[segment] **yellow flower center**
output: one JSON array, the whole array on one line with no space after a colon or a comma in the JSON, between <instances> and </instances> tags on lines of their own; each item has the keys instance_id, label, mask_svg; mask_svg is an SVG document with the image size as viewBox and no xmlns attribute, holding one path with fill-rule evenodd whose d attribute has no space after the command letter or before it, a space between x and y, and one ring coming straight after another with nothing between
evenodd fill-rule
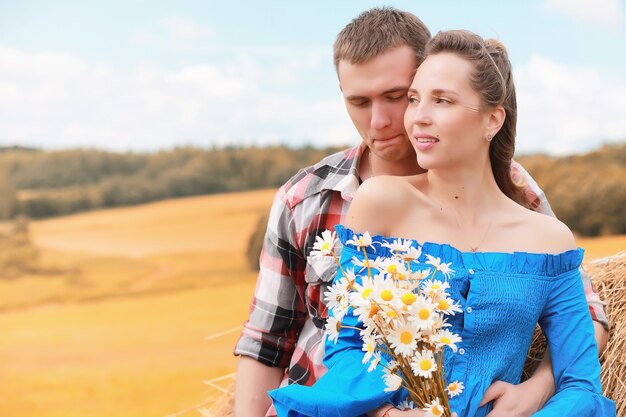
<instances>
[{"instance_id":1,"label":"yellow flower center","mask_svg":"<svg viewBox=\"0 0 626 417\"><path fill-rule=\"evenodd\" d=\"M413 339L413 335L409 332L407 331L403 331L400 335L400 341L404 344L409 344L411 343Z\"/></svg>"},{"instance_id":2,"label":"yellow flower center","mask_svg":"<svg viewBox=\"0 0 626 417\"><path fill-rule=\"evenodd\" d=\"M451 343L451 339L449 337L445 336L444 336L440 338L440 342L444 344L449 344Z\"/></svg>"},{"instance_id":3,"label":"yellow flower center","mask_svg":"<svg viewBox=\"0 0 626 417\"><path fill-rule=\"evenodd\" d=\"M386 313L389 318L396 319L398 317L395 311L393 310L388 310Z\"/></svg>"},{"instance_id":4,"label":"yellow flower center","mask_svg":"<svg viewBox=\"0 0 626 417\"><path fill-rule=\"evenodd\" d=\"M441 310L446 310L449 308L449 304L447 300L445 299L440 299L438 302L438 308Z\"/></svg>"},{"instance_id":5,"label":"yellow flower center","mask_svg":"<svg viewBox=\"0 0 626 417\"><path fill-rule=\"evenodd\" d=\"M383 290L380 295L382 300L387 301L389 301L393 299L393 293L389 290Z\"/></svg>"},{"instance_id":6,"label":"yellow flower center","mask_svg":"<svg viewBox=\"0 0 626 417\"><path fill-rule=\"evenodd\" d=\"M434 407L433 407L432 411L431 409L433 415L436 416L442 416L444 411L442 407L438 405Z\"/></svg>"},{"instance_id":7,"label":"yellow flower center","mask_svg":"<svg viewBox=\"0 0 626 417\"><path fill-rule=\"evenodd\" d=\"M402 301L405 305L409 305L413 304L416 300L416 296L413 293L409 292L410 293L406 293L401 297Z\"/></svg>"},{"instance_id":8,"label":"yellow flower center","mask_svg":"<svg viewBox=\"0 0 626 417\"><path fill-rule=\"evenodd\" d=\"M424 359L419 362L419 366L421 370L426 371L430 370L432 367L432 362L428 359Z\"/></svg>"},{"instance_id":9,"label":"yellow flower center","mask_svg":"<svg viewBox=\"0 0 626 417\"><path fill-rule=\"evenodd\" d=\"M329 242L325 242L322 246L321 250L324 252L329 250L330 244Z\"/></svg>"},{"instance_id":10,"label":"yellow flower center","mask_svg":"<svg viewBox=\"0 0 626 417\"><path fill-rule=\"evenodd\" d=\"M458 388L458 384L456 382L452 382L454 383L449 384L448 389L453 392L457 390Z\"/></svg>"},{"instance_id":11,"label":"yellow flower center","mask_svg":"<svg viewBox=\"0 0 626 417\"><path fill-rule=\"evenodd\" d=\"M397 266L393 264L389 264L387 268L387 272L392 274L397 272Z\"/></svg>"},{"instance_id":12,"label":"yellow flower center","mask_svg":"<svg viewBox=\"0 0 626 417\"><path fill-rule=\"evenodd\" d=\"M442 286L438 283L434 283L431 288L434 290L439 290L441 287Z\"/></svg>"},{"instance_id":13,"label":"yellow flower center","mask_svg":"<svg viewBox=\"0 0 626 417\"><path fill-rule=\"evenodd\" d=\"M418 313L418 317L422 320L427 320L430 316L430 310L426 308L422 308Z\"/></svg>"},{"instance_id":14,"label":"yellow flower center","mask_svg":"<svg viewBox=\"0 0 626 417\"><path fill-rule=\"evenodd\" d=\"M397 275L397 279L400 280L405 280L406 276L406 275L402 273L398 273Z\"/></svg>"},{"instance_id":15,"label":"yellow flower center","mask_svg":"<svg viewBox=\"0 0 626 417\"><path fill-rule=\"evenodd\" d=\"M365 299L369 298L373 289L371 288L365 288L367 289L363 290L362 297Z\"/></svg>"}]
</instances>

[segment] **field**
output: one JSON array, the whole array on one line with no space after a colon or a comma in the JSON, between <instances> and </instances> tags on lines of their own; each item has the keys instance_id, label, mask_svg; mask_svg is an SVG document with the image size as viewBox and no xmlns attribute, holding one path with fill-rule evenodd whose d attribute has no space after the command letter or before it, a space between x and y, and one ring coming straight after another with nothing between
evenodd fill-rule
<instances>
[{"instance_id":1,"label":"field","mask_svg":"<svg viewBox=\"0 0 626 417\"><path fill-rule=\"evenodd\" d=\"M229 385L237 362L231 354L241 323L245 320L256 277L248 268L243 254L249 237L260 215L268 210L273 194L272 190L174 200L134 207L100 211L31 223L32 237L41 251L41 262L48 267L48 273L0 281L0 417L122 417L184 415L200 415L196 412L183 412L217 396L220 392L202 382L225 376L218 384ZM604 256L626 249L626 235L599 239L580 239L578 243L587 248L587 259Z\"/></svg>"}]
</instances>

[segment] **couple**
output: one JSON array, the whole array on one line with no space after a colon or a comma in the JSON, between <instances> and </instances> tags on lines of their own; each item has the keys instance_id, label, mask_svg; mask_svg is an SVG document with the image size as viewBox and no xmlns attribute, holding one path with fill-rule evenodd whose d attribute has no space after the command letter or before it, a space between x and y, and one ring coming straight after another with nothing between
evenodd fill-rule
<instances>
[{"instance_id":1,"label":"couple","mask_svg":"<svg viewBox=\"0 0 626 417\"><path fill-rule=\"evenodd\" d=\"M362 137L364 144L301 172L280 190L273 206L261 262L261 272L249 320L234 353L242 355L237 376L235 416L263 415L270 404L265 392L279 385L288 364L288 387L271 392L281 415L368 415L379 416L421 415L419 411L401 411L389 407L400 399L385 391L377 374L367 374L360 361L360 345L347 338L326 345L326 371L321 336L327 311L320 299L334 273L335 263L308 257L317 234L342 222L346 227L336 228L344 245L356 231L411 239L429 243L429 251L439 251L458 273L450 283L462 300L464 312L454 330L464 338L463 357L447 357L448 369L456 379L465 380L466 394L456 402L460 416L495 415L529 415L544 405L556 388L557 392L541 412L547 415L615 415L612 403L601 396L594 329L585 301L583 287L578 268L582 257L568 228L553 218L527 210L522 205L549 212L546 202L536 203L538 189L522 168L513 163L516 109L510 64L503 46L460 30L439 34L423 50L431 35L420 20L411 14L384 7L362 13L341 32L335 45L335 63L349 114ZM517 386L535 322L541 322L553 353L553 370L547 359L530 380ZM601 307L590 290L587 299L593 318L607 324ZM606 335L599 325L595 328L601 343ZM350 250L345 250L344 264L352 262ZM524 177L526 188L516 186ZM303 386L312 384L324 375L313 388Z\"/></svg>"}]
</instances>

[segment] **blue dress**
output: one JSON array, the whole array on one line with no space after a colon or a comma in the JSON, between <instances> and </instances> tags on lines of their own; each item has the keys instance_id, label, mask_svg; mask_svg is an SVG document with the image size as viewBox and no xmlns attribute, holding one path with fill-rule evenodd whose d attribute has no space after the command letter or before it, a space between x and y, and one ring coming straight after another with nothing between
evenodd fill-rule
<instances>
[{"instance_id":1,"label":"blue dress","mask_svg":"<svg viewBox=\"0 0 626 417\"><path fill-rule=\"evenodd\" d=\"M492 381L501 380L514 384L519 384L535 325L539 323L549 342L557 392L535 416L547 417L575 416L579 417L616 416L615 406L612 401L602 396L600 384L600 367L593 326L578 269L583 259L583 249L573 250L556 255L523 253L462 252L449 245L426 243L422 247L423 253L438 257L444 262L451 262L455 274L448 279L450 297L460 303L463 311L449 318L453 331L463 338L456 353L447 348L444 358L447 381L462 380L465 386L462 394L450 400L451 408L461 417L484 417L491 409L491 403L479 408L479 403ZM347 417L360 416L386 403L397 404L406 398L406 391L386 392L381 369L367 373L368 364L362 365L362 342L357 330L341 329L337 344L326 341L324 363L329 371L311 387L291 385L268 392L280 417L314 416L325 417ZM343 246L341 262L344 269L354 267L352 258L364 259L361 250L345 243L355 236L350 229L337 224L336 231ZM392 239L374 235L374 250L368 247L368 257L390 256L389 249L380 245ZM349 311L343 320L344 325L363 327Z\"/></svg>"}]
</instances>

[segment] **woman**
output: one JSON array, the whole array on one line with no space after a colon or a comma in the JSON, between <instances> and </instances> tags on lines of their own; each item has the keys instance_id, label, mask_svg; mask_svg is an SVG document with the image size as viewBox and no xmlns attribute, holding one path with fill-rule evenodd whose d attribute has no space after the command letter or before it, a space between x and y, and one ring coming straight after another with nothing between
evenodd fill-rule
<instances>
[{"instance_id":1,"label":"woman","mask_svg":"<svg viewBox=\"0 0 626 417\"><path fill-rule=\"evenodd\" d=\"M556 219L536 213L521 206L522 197L510 178L510 165L514 150L516 103L510 63L503 45L464 31L440 32L427 46L427 57L418 69L408 94L409 104L405 117L405 126L417 154L418 164L429 172L412 177L374 177L361 186L350 207L345 226L337 226L338 235L343 244L342 261L344 269L352 264L353 256L362 257L360 250L346 243L357 233L369 231L378 243L375 255L384 255L386 236L424 242L423 251L451 263L456 274L449 279L452 297L461 303L464 314L452 317L452 330L463 338L456 354L446 352L445 367L448 380L462 380L466 386L463 394L451 399L451 407L461 416L486 416L491 405L479 404L489 386L495 380L518 383L536 322L543 326L552 354L556 394L536 416L615 416L614 404L601 395L598 360L591 319L587 310L578 270L582 256L569 229ZM270 392L280 415L355 416L367 413L373 416L423 415L422 411L401 411L390 406L402 400L403 392L386 392L379 372L368 373L362 362L361 344L357 331L342 329L337 344L327 342L325 361L330 371L311 388L292 386ZM356 325L356 319L348 313L346 325Z\"/></svg>"}]
</instances>

